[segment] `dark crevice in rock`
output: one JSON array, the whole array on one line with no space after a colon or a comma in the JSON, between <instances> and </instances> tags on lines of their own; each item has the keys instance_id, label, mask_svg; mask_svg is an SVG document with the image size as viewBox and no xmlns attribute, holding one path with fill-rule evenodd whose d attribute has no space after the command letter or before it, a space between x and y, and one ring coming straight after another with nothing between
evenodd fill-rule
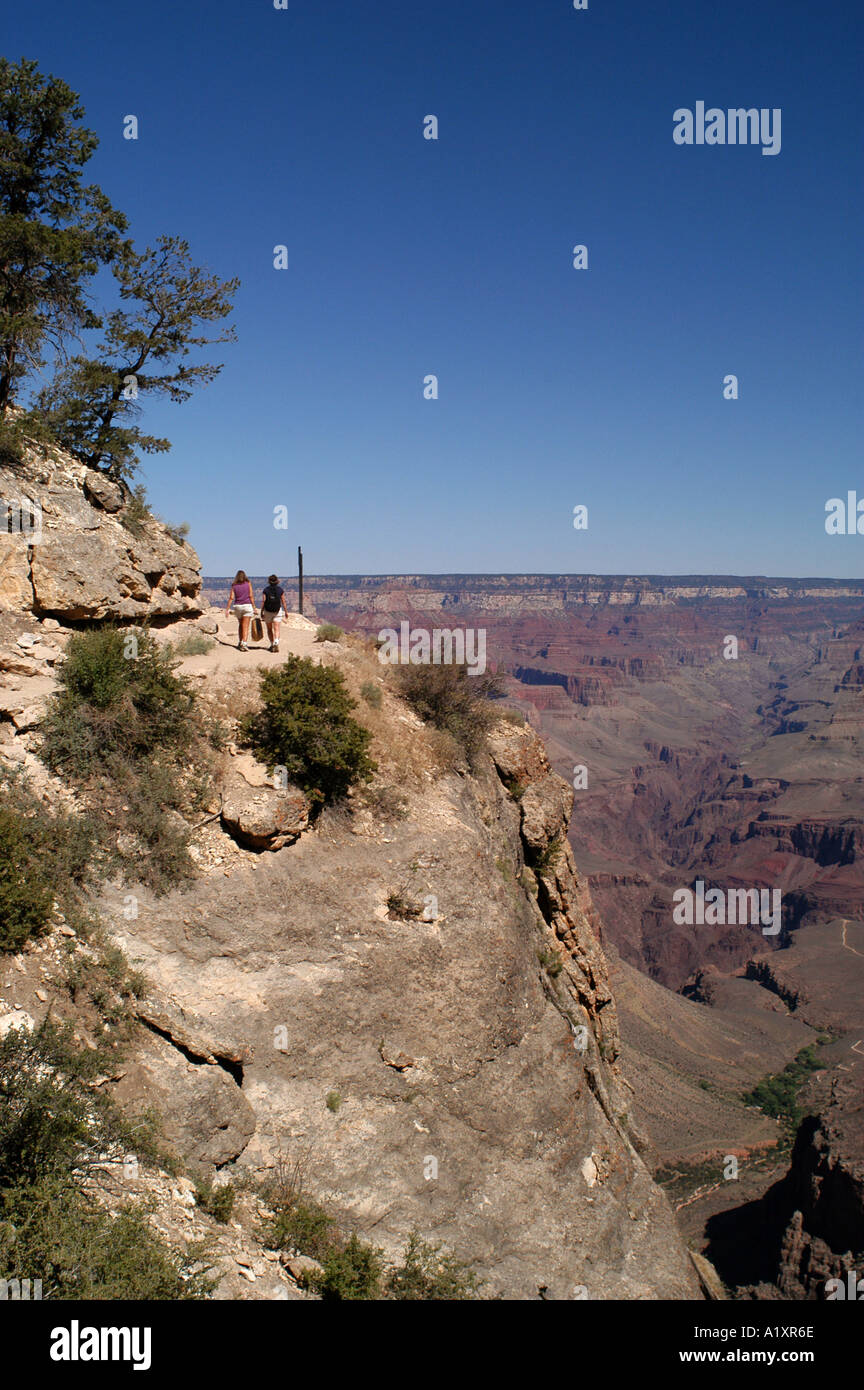
<instances>
[{"instance_id":1,"label":"dark crevice in rock","mask_svg":"<svg viewBox=\"0 0 864 1390\"><path fill-rule=\"evenodd\" d=\"M244 1077L244 1069L242 1063L223 1054L207 1054L202 1051L193 1050L189 1045L178 1040L165 1028L158 1025L150 1019L141 1017L141 1022L152 1032L168 1042L190 1062L195 1065L219 1065L232 1079L238 1087L242 1089Z\"/></svg>"}]
</instances>

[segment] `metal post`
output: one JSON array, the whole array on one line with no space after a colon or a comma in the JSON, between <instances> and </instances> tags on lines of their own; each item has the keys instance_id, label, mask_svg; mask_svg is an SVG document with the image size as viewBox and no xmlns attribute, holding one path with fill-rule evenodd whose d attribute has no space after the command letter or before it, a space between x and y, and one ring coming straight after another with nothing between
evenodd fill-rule
<instances>
[{"instance_id":1,"label":"metal post","mask_svg":"<svg viewBox=\"0 0 864 1390\"><path fill-rule=\"evenodd\" d=\"M303 561L302 548L298 546L298 579L299 601L299 612L302 616L304 605L303 578Z\"/></svg>"}]
</instances>

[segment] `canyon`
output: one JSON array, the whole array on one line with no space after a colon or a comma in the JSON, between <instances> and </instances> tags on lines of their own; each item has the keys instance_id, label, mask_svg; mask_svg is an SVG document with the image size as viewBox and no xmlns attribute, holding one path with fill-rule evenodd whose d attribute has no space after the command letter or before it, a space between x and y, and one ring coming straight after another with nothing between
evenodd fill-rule
<instances>
[{"instance_id":1,"label":"canyon","mask_svg":"<svg viewBox=\"0 0 864 1390\"><path fill-rule=\"evenodd\" d=\"M820 1038L820 1065L803 1091L822 1134L844 1135L842 1157L829 1153L825 1167L845 1167L852 1190L860 1189L864 965L864 581L707 576L401 575L306 578L306 613L375 638L383 628L448 626L485 630L489 665L503 677L506 704L517 707L543 738L553 768L575 788L568 838L591 901L591 919L606 952L620 1017L625 1071L635 1086L634 1112L649 1134L680 1204L684 1233L713 1253L730 1283L763 1290L758 1296L815 1297L815 1277L801 1276L801 1261L823 1274L860 1243L857 1216L826 1254L814 1202L799 1199L810 1142L801 1137L791 1155L778 1145L778 1124L740 1099L762 1077L779 1072L804 1048ZM780 931L767 936L757 923L676 923L673 895L699 882L724 894L756 889L780 896ZM770 1254L753 1264L740 1259L741 1213L760 1213L767 1201ZM740 1158L738 1182L699 1182L700 1172L730 1153Z\"/></svg>"},{"instance_id":2,"label":"canyon","mask_svg":"<svg viewBox=\"0 0 864 1390\"><path fill-rule=\"evenodd\" d=\"M476 1266L494 1297L628 1298L724 1296L716 1273L736 1297L814 1299L861 1256L863 1199L861 1099L864 1058L864 802L861 754L864 681L864 582L703 576L422 576L306 578L304 615L287 622L279 662L295 651L339 668L357 695L372 682L387 693L374 725L378 791L312 823L301 797L279 794L236 748L224 761L218 815L199 841L199 880L160 899L136 888L139 915L127 921L122 887L106 883L100 907L115 941L149 980L134 1061L116 1081L118 1099L152 1096L179 1151L217 1176L256 1180L301 1151L314 1187L350 1222L392 1252L418 1227ZM182 668L216 710L252 707L258 654L237 652L221 608L229 582L201 576L196 553L154 518L129 517L130 497L59 455L26 464L26 481L43 514L40 537L0 536L0 752L51 799L69 796L39 768L38 732L71 636L82 622L146 622L166 642L177 628L207 634L214 653L183 658ZM402 629L473 631L503 691L485 762L471 771L440 762L440 747L388 685L374 643ZM803 1055L816 1056L801 1086L796 1134L749 1095ZM0 982L9 1017L44 1015L43 960L27 954ZM701 885L707 902L744 900L754 889L780 908L776 932L755 915L700 912L679 921L674 904ZM433 908L409 931L391 920L386 904L405 882ZM256 1297L301 1296L282 1274ZM148 1189L170 1223L175 1202L153 1178ZM226 1272L219 1297L251 1296ZM316 624L327 621L345 632L316 643ZM342 1095L337 1125L327 1098Z\"/></svg>"}]
</instances>

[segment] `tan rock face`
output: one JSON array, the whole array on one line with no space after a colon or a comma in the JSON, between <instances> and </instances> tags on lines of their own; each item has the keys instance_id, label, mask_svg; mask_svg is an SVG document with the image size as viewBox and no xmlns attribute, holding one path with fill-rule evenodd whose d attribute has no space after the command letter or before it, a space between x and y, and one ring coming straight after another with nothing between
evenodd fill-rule
<instances>
[{"instance_id":1,"label":"tan rock face","mask_svg":"<svg viewBox=\"0 0 864 1390\"><path fill-rule=\"evenodd\" d=\"M0 466L0 501L13 502L25 496L40 509L40 525L29 534L4 534L0 528L0 606L5 612L35 612L65 621L193 616L202 612L200 564L194 549L173 539L165 526L151 518L139 524L134 534L123 523L130 499L123 486L86 467L60 451L53 451L47 460L33 453L18 467Z\"/></svg>"},{"instance_id":2,"label":"tan rock face","mask_svg":"<svg viewBox=\"0 0 864 1390\"><path fill-rule=\"evenodd\" d=\"M32 587L29 576L28 546L26 537L19 535L7 535L0 532L0 611L24 611L32 605Z\"/></svg>"},{"instance_id":3,"label":"tan rock face","mask_svg":"<svg viewBox=\"0 0 864 1390\"><path fill-rule=\"evenodd\" d=\"M310 804L304 793L295 787L277 791L272 788L252 789L244 783L230 791L223 804L221 816L223 826L243 844L252 849L275 851L296 840L309 824Z\"/></svg>"},{"instance_id":4,"label":"tan rock face","mask_svg":"<svg viewBox=\"0 0 864 1390\"><path fill-rule=\"evenodd\" d=\"M569 851L527 847L519 802L488 761L474 776L442 775L412 794L409 811L383 836L338 811L324 813L317 829L280 853L155 900L143 892L138 919L126 922L110 888L104 903L120 944L150 979L156 995L185 1011L184 1050L244 1057L241 1095L255 1113L255 1128L236 1159L238 1173L264 1178L282 1161L309 1155L305 1183L346 1224L396 1256L413 1228L472 1263L492 1297L574 1299L586 1288L590 1298L700 1298L700 1286L666 1201L635 1146L616 1060L617 1029L604 958L583 909L580 886ZM536 793L537 820L556 838L567 804L532 730L503 731L495 754ZM176 1077L176 1128L189 1133L193 1106L224 1106L231 1093L199 1096L203 1067ZM226 810L254 833L275 830L273 789L246 786L244 805ZM418 900L433 894L436 920L392 920L379 910L390 892L407 882ZM224 1114L233 1147L244 1140L242 1115Z\"/></svg>"},{"instance_id":5,"label":"tan rock face","mask_svg":"<svg viewBox=\"0 0 864 1390\"><path fill-rule=\"evenodd\" d=\"M125 499L122 487L97 471L89 470L84 478L84 491L87 499L95 505L111 513L115 513L121 509Z\"/></svg>"}]
</instances>

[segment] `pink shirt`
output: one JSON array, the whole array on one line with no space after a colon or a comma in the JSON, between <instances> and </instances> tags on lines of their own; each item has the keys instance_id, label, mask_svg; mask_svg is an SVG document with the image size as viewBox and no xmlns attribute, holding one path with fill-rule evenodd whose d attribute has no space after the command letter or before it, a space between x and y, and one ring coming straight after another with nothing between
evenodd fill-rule
<instances>
[{"instance_id":1,"label":"pink shirt","mask_svg":"<svg viewBox=\"0 0 864 1390\"><path fill-rule=\"evenodd\" d=\"M248 604L252 602L251 584L247 582L233 584L234 602L238 604Z\"/></svg>"}]
</instances>

